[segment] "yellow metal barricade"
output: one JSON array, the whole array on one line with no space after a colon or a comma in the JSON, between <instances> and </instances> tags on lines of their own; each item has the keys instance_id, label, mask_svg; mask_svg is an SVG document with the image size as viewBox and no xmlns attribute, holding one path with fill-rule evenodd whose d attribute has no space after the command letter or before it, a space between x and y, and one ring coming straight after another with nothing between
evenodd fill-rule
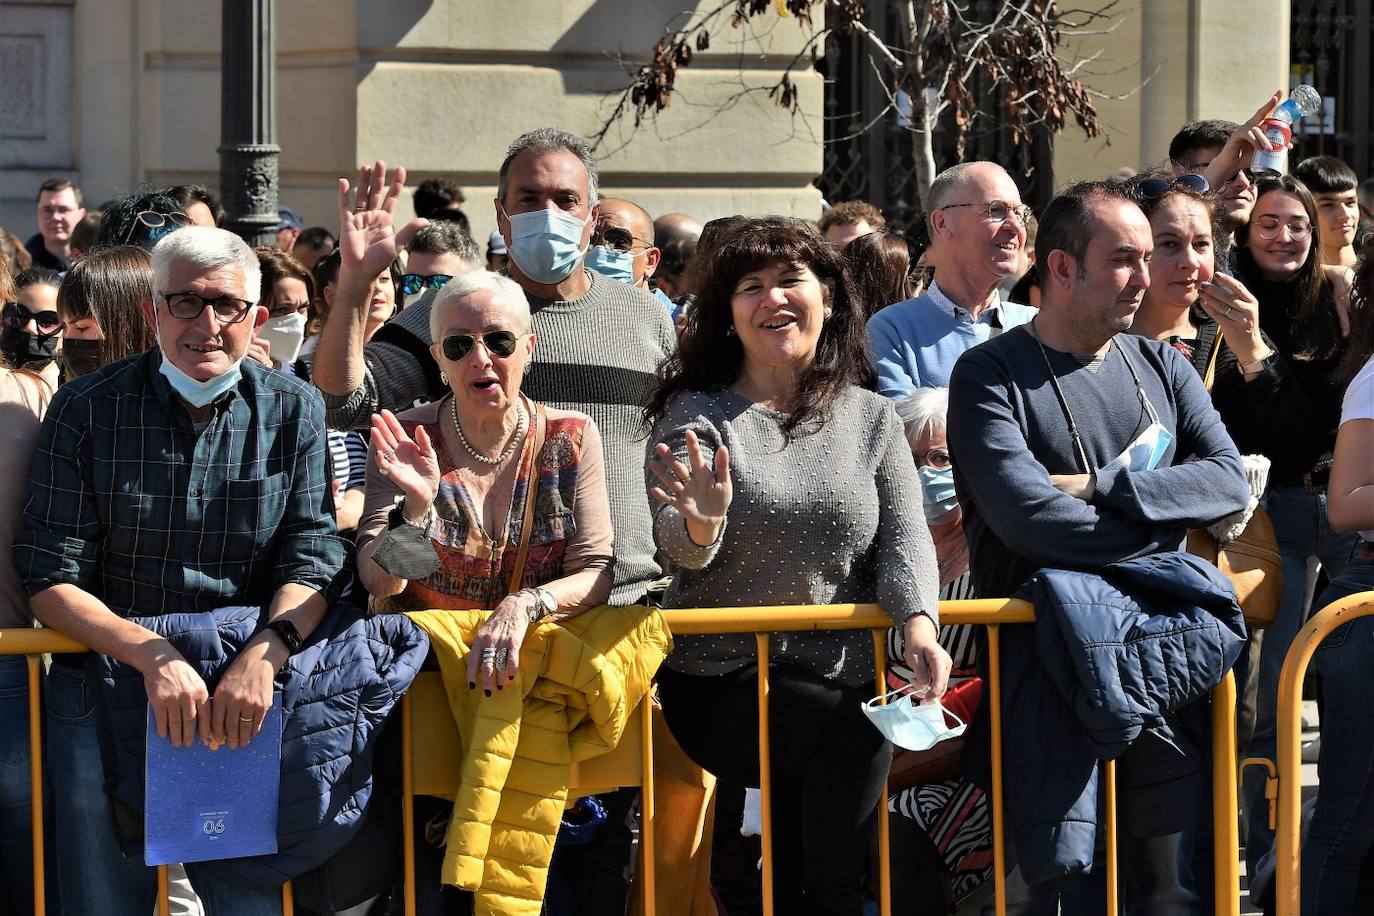
<instances>
[{"instance_id":1,"label":"yellow metal barricade","mask_svg":"<svg viewBox=\"0 0 1374 916\"><path fill-rule=\"evenodd\" d=\"M459 742L437 674L423 673L402 703L405 896L405 913L414 914L414 830L412 801L415 794L451 795L456 787ZM780 631L868 629L873 632L876 692L884 693L885 633L891 621L876 604L756 608L718 608L662 612L673 634L755 633L758 658L767 659L770 634ZM988 684L993 780L991 789L996 905L997 916L1005 915L1005 847L1000 660L1000 627L1035 621L1031 604L1013 598L941 602L941 624L967 624L987 627ZM653 791L653 708L647 699L618 749L574 768L570 787L581 795L635 784L642 788L640 861L645 915L654 916L654 835L657 829ZM1213 692L1215 863L1216 912L1222 916L1239 915L1239 893L1234 711L1236 690L1230 673ZM31 762L35 789L41 788L42 757L39 697L40 653L83 651L83 647L51 630L0 630L0 654L21 654L29 656ZM758 676L760 757L763 827L763 897L765 914L773 914L768 712L769 668L761 663ZM1109 912L1115 912L1119 897L1116 858L1114 765L1103 767L1107 799L1107 891ZM42 796L35 790L33 823L35 913L44 913ZM891 914L887 798L884 791L880 807L880 908L884 916ZM159 913L167 912L165 869L159 869ZM291 913L290 884L283 888L285 913ZM1295 733L1291 757L1298 759Z\"/></svg>"},{"instance_id":2,"label":"yellow metal barricade","mask_svg":"<svg viewBox=\"0 0 1374 916\"><path fill-rule=\"evenodd\" d=\"M1302 798L1301 751L1301 710L1303 681L1313 655L1323 640L1339 627L1361 617L1374 616L1374 591L1354 594L1329 605L1309 620L1297 635L1285 658L1280 677L1276 716L1278 757L1276 775L1270 779L1277 779L1277 810L1275 848L1275 872L1276 916L1299 916L1301 871L1300 839Z\"/></svg>"}]
</instances>

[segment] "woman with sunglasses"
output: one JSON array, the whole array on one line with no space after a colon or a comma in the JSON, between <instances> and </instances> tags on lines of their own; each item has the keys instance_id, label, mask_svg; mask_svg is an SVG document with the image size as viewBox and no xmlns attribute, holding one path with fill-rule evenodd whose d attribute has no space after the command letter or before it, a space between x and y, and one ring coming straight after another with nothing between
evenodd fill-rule
<instances>
[{"instance_id":1,"label":"woman with sunglasses","mask_svg":"<svg viewBox=\"0 0 1374 916\"><path fill-rule=\"evenodd\" d=\"M1227 424L1241 453L1261 452L1271 460L1266 508L1275 526L1285 582L1276 620L1264 632L1260 655L1256 726L1246 755L1272 757L1275 750L1275 711L1279 673L1291 642L1306 616L1313 594L1319 564L1332 579L1342 573L1359 536L1335 532L1327 521L1327 490L1345 383L1341 365L1347 346L1337 305L1339 290L1323 266L1314 235L1318 210L1307 188L1292 177L1271 175L1258 178L1250 222L1237 231L1237 276L1258 302L1258 322L1296 382L1282 395L1257 403L1244 424ZM1244 796L1248 812L1247 858L1252 869L1273 844L1273 835L1268 826L1263 775L1251 767L1245 774Z\"/></svg>"},{"instance_id":2,"label":"woman with sunglasses","mask_svg":"<svg viewBox=\"0 0 1374 916\"><path fill-rule=\"evenodd\" d=\"M490 694L515 678L526 627L545 617L566 618L606 602L611 590L612 536L600 433L586 415L536 404L520 393L521 380L536 345L525 295L513 281L483 270L456 278L438 293L431 310L432 351L451 391L445 398L395 415L387 411L373 417L364 512L358 535L359 571L366 590L383 610L496 609L477 633L468 680ZM522 578L510 588L523 537L528 539ZM532 523L525 525L526 494L536 487Z\"/></svg>"},{"instance_id":3,"label":"woman with sunglasses","mask_svg":"<svg viewBox=\"0 0 1374 916\"><path fill-rule=\"evenodd\" d=\"M26 658L19 655L0 655L0 807L6 814L0 818L0 881L17 912L33 912L33 889L30 827L32 801L28 742L29 702ZM0 480L0 550L8 557L14 533L19 527L26 494L29 469L37 445L41 422L54 388L32 370L3 365L0 369L0 437L7 460L7 472ZM29 628L35 624L26 593L11 563L0 564L0 628ZM0 256L0 301L5 303L6 312L18 297L6 259ZM50 815L44 831L48 841L47 862L54 861L52 825ZM56 891L56 868L47 868L49 900ZM49 798L44 812L52 811Z\"/></svg>"},{"instance_id":4,"label":"woman with sunglasses","mask_svg":"<svg viewBox=\"0 0 1374 916\"><path fill-rule=\"evenodd\" d=\"M56 309L57 293L62 277L55 271L41 267L31 267L14 277L15 301L6 302L0 312L0 357L8 368L29 370L39 373L52 389L58 385L60 372L55 358L62 340L63 324Z\"/></svg>"},{"instance_id":5,"label":"woman with sunglasses","mask_svg":"<svg viewBox=\"0 0 1374 916\"><path fill-rule=\"evenodd\" d=\"M665 607L773 606L879 601L903 632L905 660L919 696L942 695L952 663L937 641L938 570L915 464L892 402L866 389L873 379L865 351L864 317L839 252L799 219L743 219L725 230L700 266L695 311L646 408L654 449L645 479L656 506L654 538L676 574L665 599ZM868 831L891 762L891 747L859 708L873 693L874 654L869 632L820 632L773 636L770 675L772 813L775 911L782 914L859 913ZM757 656L752 635L682 636L658 676L664 712L673 735L695 763L736 785L758 786Z\"/></svg>"}]
</instances>

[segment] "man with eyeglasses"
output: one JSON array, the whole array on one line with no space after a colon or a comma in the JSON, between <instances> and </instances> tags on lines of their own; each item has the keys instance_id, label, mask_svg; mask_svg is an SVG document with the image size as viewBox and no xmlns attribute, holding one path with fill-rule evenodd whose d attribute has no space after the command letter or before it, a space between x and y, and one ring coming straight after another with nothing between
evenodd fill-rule
<instances>
[{"instance_id":1,"label":"man with eyeglasses","mask_svg":"<svg viewBox=\"0 0 1374 916\"><path fill-rule=\"evenodd\" d=\"M63 273L73 264L70 244L72 231L85 215L80 189L67 179L54 178L46 181L40 186L36 206L38 232L26 241L25 246L35 265Z\"/></svg>"},{"instance_id":2,"label":"man with eyeglasses","mask_svg":"<svg viewBox=\"0 0 1374 916\"><path fill-rule=\"evenodd\" d=\"M920 387L948 387L953 365L965 351L1029 320L1035 315L1034 307L1002 301L999 289L1004 280L1020 271L1030 210L1022 203L1015 183L1002 167L992 162L970 162L953 166L936 176L929 191L927 221L931 243L924 257L936 272L934 282L920 297L884 307L869 320L868 331L880 393L897 401Z\"/></svg>"},{"instance_id":3,"label":"man with eyeglasses","mask_svg":"<svg viewBox=\"0 0 1374 916\"><path fill-rule=\"evenodd\" d=\"M251 338L267 317L258 305L261 277L257 256L244 241L226 230L190 226L168 235L153 249L154 296L141 304L160 346L87 374L59 389L52 400L33 464L24 529L14 540L13 559L39 620L139 673L158 732L178 747L223 741L233 750L253 741L273 700L274 679L337 598L345 556L333 517L324 410L317 393L302 381L244 359ZM64 913L147 914L156 888L156 872L119 852L121 838L102 786L101 750L93 704L99 686L84 655L55 657L47 686L49 709L63 712L48 719L49 762L57 785L57 858ZM204 656L184 655L159 630L166 615L210 614L228 606L263 608L255 630L208 690ZM251 890L193 862L186 869L211 913L279 914L281 893Z\"/></svg>"}]
</instances>

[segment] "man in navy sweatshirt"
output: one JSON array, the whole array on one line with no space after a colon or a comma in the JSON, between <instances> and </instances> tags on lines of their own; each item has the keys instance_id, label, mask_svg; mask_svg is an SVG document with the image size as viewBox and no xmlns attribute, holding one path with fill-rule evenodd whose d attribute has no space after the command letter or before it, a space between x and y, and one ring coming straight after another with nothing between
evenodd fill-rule
<instances>
[{"instance_id":1,"label":"man in navy sweatshirt","mask_svg":"<svg viewBox=\"0 0 1374 916\"><path fill-rule=\"evenodd\" d=\"M1050 203L1040 220L1035 252L1041 269L1042 305L1035 319L970 350L955 364L950 385L948 439L977 595L1009 595L1041 567L1098 571L1108 564L1180 547L1189 528L1202 527L1247 506L1249 492L1240 457L1196 372L1180 353L1165 343L1126 333L1149 285L1148 260L1153 246L1149 221L1118 185L1084 181L1065 190ZM1159 914L1195 912L1197 899L1180 885L1175 860L1178 835L1152 838L1121 837L1122 872L1151 876L1126 888L1128 912ZM1031 887L1025 913L1054 912L1057 903L1076 913L1086 876Z\"/></svg>"}]
</instances>

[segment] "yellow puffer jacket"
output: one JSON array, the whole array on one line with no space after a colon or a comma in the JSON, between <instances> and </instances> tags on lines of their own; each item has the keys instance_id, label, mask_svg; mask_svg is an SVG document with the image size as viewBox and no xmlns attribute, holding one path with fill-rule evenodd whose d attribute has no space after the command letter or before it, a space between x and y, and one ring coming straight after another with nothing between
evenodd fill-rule
<instances>
[{"instance_id":1,"label":"yellow puffer jacket","mask_svg":"<svg viewBox=\"0 0 1374 916\"><path fill-rule=\"evenodd\" d=\"M476 611L422 611L408 615L428 633L440 666L447 696L463 745L460 786L448 830L441 880L475 892L475 914L538 915L555 842L568 791L570 764L613 750L673 642L665 623L655 608L602 606L560 623L544 622L530 628L521 649L518 681L489 697L467 685L466 659L474 632L486 615Z\"/></svg>"}]
</instances>

